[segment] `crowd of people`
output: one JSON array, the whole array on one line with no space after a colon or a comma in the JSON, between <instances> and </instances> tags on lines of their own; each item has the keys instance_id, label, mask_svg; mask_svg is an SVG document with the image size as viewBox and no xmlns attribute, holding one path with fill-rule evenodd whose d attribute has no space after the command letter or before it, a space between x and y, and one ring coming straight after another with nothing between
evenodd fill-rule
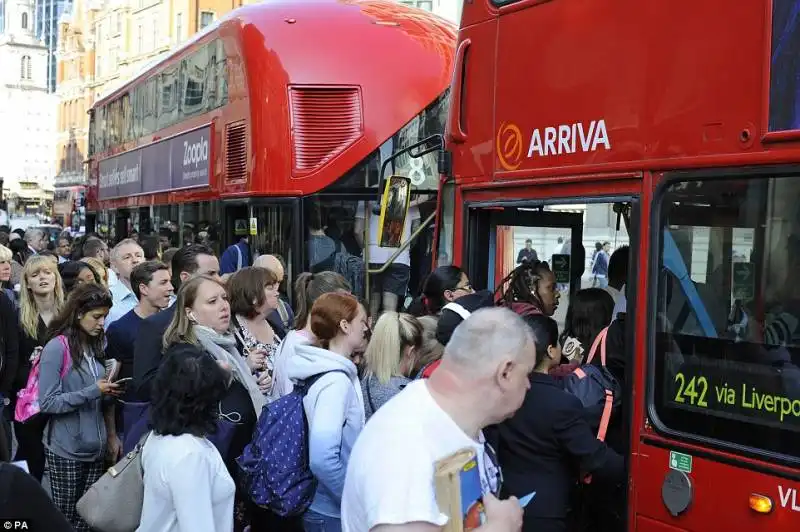
<instances>
[{"instance_id":1,"label":"crowd of people","mask_svg":"<svg viewBox=\"0 0 800 532\"><path fill-rule=\"evenodd\" d=\"M606 438L598 438L599 419L561 384L583 363L600 336L607 346L607 367L619 383L625 381L624 306L627 248L619 248L608 261L609 288L581 289L572 299L561 332L552 317L560 301L558 285L546 262L524 260L494 292L474 291L467 273L455 265L437 267L427 278L421 294L408 309L386 309L373 321L368 301L356 296L346 278L332 271L307 272L287 280L280 256L247 257L232 273L220 274L220 258L205 244L147 251L134 239L124 239L112 247L95 235L74 242L63 236L49 252L45 236L35 228L12 240L25 243L24 251L0 246L0 315L2 319L0 461L23 464L30 475L4 463L0 472L17 489L32 493L20 507L4 505L2 517L31 519L37 530L91 530L75 507L81 496L125 453L140 443L144 491L139 531L304 531L437 530L448 521L437 504L433 479L436 461L462 448L474 448L481 473L485 530L561 531L582 529L589 513L593 531L621 529L626 443L620 415L613 414ZM308 465L315 481L313 495L300 513L288 515L255 502L239 463L258 433L263 417L293 393L302 393ZM38 410L30 415L19 406L34 373L38 381ZM284 286L293 284L293 305L284 296ZM535 492L524 510L518 499ZM40 486L46 477L50 498Z\"/></svg>"}]
</instances>

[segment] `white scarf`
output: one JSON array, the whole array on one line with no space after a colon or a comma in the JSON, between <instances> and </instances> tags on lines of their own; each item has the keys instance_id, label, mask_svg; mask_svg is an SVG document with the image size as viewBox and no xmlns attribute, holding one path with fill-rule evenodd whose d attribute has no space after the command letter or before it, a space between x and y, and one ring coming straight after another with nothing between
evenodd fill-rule
<instances>
[{"instance_id":1,"label":"white scarf","mask_svg":"<svg viewBox=\"0 0 800 532\"><path fill-rule=\"evenodd\" d=\"M210 354L218 361L225 362L231 366L234 378L245 386L249 394L257 416L261 413L266 401L258 386L256 379L248 367L244 358L238 352L235 339L231 334L221 335L209 327L194 325L194 333L204 350Z\"/></svg>"}]
</instances>

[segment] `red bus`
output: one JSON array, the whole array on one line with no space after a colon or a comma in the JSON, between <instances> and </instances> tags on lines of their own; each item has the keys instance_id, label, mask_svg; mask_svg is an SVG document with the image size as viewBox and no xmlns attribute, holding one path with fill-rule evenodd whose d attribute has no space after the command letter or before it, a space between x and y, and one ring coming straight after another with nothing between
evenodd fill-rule
<instances>
[{"instance_id":1,"label":"red bus","mask_svg":"<svg viewBox=\"0 0 800 532\"><path fill-rule=\"evenodd\" d=\"M219 251L248 234L253 252L280 254L288 264L288 279L308 269L317 239L329 237L352 254L361 255L361 245L354 229L363 201L375 200L382 166L391 159L386 171L411 176L422 219L430 225L427 239L418 239L411 250L412 284L429 270L436 195L439 181L437 153L416 157L402 150L444 131L457 28L435 15L388 0L315 0L307 2L268 2L238 8L92 106L88 203L92 226L107 226L114 241L133 233L159 232L169 246L197 240L214 245Z\"/></svg>"},{"instance_id":2,"label":"red bus","mask_svg":"<svg viewBox=\"0 0 800 532\"><path fill-rule=\"evenodd\" d=\"M628 480L621 527L640 532L697 531L800 531L800 285L795 278L800 268L800 77L800 2L642 1L580 2L565 0L481 0L464 3L454 68L446 141L453 171L440 190L441 212L438 242L440 253L467 267L475 288L495 288L528 240L541 259L547 256L563 289L558 321L578 288L603 285L609 280L590 268L595 248L630 246L627 280L621 291L627 299L624 415Z\"/></svg>"},{"instance_id":3,"label":"red bus","mask_svg":"<svg viewBox=\"0 0 800 532\"><path fill-rule=\"evenodd\" d=\"M53 208L53 220L66 229L70 228L77 232L84 224L86 187L82 186L72 186L68 187L57 188L54 193Z\"/></svg>"}]
</instances>

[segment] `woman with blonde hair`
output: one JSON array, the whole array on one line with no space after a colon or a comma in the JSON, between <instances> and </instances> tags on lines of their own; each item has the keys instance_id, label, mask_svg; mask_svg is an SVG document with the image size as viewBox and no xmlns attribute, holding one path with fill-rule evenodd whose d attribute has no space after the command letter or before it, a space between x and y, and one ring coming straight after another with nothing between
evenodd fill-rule
<instances>
[{"instance_id":1,"label":"woman with blonde hair","mask_svg":"<svg viewBox=\"0 0 800 532\"><path fill-rule=\"evenodd\" d=\"M395 395L401 391L410 380L409 376L414 366L415 353L423 344L423 329L418 319L409 314L387 311L382 314L375 325L369 344L364 354L366 368L361 384L364 398L366 419L368 420L379 408Z\"/></svg>"},{"instance_id":2,"label":"woman with blonde hair","mask_svg":"<svg viewBox=\"0 0 800 532\"><path fill-rule=\"evenodd\" d=\"M434 316L425 316L417 318L423 329L422 345L416 350L414 358L414 366L409 375L420 376L423 371L434 363L441 359L444 351L444 346L438 341L437 337L438 317Z\"/></svg>"},{"instance_id":3,"label":"woman with blonde hair","mask_svg":"<svg viewBox=\"0 0 800 532\"><path fill-rule=\"evenodd\" d=\"M251 438L257 418L266 402L255 378L242 355L238 350L234 336L229 333L231 310L225 286L214 278L201 274L183 283L178 293L174 316L163 337L164 359L173 356L193 356L199 353L211 357L227 370L230 377L230 384L219 406L219 416L234 425L225 435L221 430L211 439L221 450L221 454L231 472L235 471L235 458L239 456Z\"/></svg>"},{"instance_id":4,"label":"woman with blonde hair","mask_svg":"<svg viewBox=\"0 0 800 532\"><path fill-rule=\"evenodd\" d=\"M101 284L103 287L108 288L108 270L103 262L99 258L95 257L84 257L79 261L89 264L94 270L100 278Z\"/></svg>"},{"instance_id":5,"label":"woman with blonde hair","mask_svg":"<svg viewBox=\"0 0 800 532\"><path fill-rule=\"evenodd\" d=\"M25 387L31 367L30 358L34 351L43 348L48 339L47 329L51 322L60 312L64 305L64 293L61 279L56 264L49 256L31 256L24 266L20 281L19 312L21 333L19 345L19 361L11 399L15 403L17 392ZM18 444L15 460L27 461L30 473L41 482L44 473L45 459L42 437L44 429L43 415L23 423L14 421L14 429ZM9 406L13 412L14 405Z\"/></svg>"},{"instance_id":6,"label":"woman with blonde hair","mask_svg":"<svg viewBox=\"0 0 800 532\"><path fill-rule=\"evenodd\" d=\"M16 294L13 289L14 288L11 284L13 254L10 249L0 244L0 289L3 289L11 301L16 302L17 298Z\"/></svg>"}]
</instances>

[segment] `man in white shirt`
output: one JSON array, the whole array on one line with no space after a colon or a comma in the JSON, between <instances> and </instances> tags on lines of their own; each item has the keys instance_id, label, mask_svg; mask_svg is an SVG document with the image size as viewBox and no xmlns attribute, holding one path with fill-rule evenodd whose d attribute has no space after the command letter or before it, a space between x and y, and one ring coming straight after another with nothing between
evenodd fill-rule
<instances>
[{"instance_id":1,"label":"man in white shirt","mask_svg":"<svg viewBox=\"0 0 800 532\"><path fill-rule=\"evenodd\" d=\"M535 346L530 332L522 318L507 309L491 308L477 311L457 327L445 349L441 364L429 379L414 381L377 411L360 434L350 457L342 501L342 532L436 532L447 523L449 517L440 511L435 498L434 481L434 463L466 447L473 447L477 457L487 523L476 530L512 532L519 531L522 525L522 508L515 498L504 501L496 500L500 475L495 462L483 441L482 429L510 417L520 407L529 387L529 376L535 365Z\"/></svg>"},{"instance_id":2,"label":"man in white shirt","mask_svg":"<svg viewBox=\"0 0 800 532\"><path fill-rule=\"evenodd\" d=\"M410 250L407 246L382 273L371 277L370 312L374 319L382 311L397 311L398 303L405 299L411 272ZM355 227L354 231L359 244L364 248L363 236L366 220L369 219L369 232L368 255L370 269L375 269L384 265L399 248L393 247L382 247L378 245L379 223L379 216L372 211L373 204L369 202L359 202L355 216ZM412 202L406 217L401 240L401 245L408 241L412 232L412 227L420 220L420 213L417 206L421 198L416 201Z\"/></svg>"},{"instance_id":3,"label":"man in white shirt","mask_svg":"<svg viewBox=\"0 0 800 532\"><path fill-rule=\"evenodd\" d=\"M104 326L106 330L115 321L134 309L138 305L138 300L131 288L130 279L131 272L136 266L144 261L144 252L140 245L133 239L124 239L114 247L111 253L111 267L117 277L117 282L110 287L113 304L105 321Z\"/></svg>"}]
</instances>

